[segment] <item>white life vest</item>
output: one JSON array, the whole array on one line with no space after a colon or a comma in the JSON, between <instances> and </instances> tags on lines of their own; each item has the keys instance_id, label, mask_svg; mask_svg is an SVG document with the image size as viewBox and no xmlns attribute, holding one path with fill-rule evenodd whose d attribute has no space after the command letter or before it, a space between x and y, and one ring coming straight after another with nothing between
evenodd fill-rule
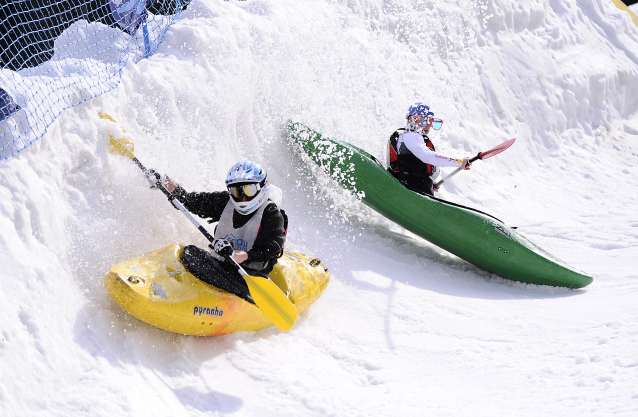
<instances>
[{"instance_id":1,"label":"white life vest","mask_svg":"<svg viewBox=\"0 0 638 417\"><path fill-rule=\"evenodd\" d=\"M247 252L251 249L256 239L259 232L264 210L270 201L267 201L259 208L245 225L237 229L233 228L233 218L234 206L230 200L229 200L222 213L214 234L214 238L225 239L233 243L235 250L241 250Z\"/></svg>"}]
</instances>

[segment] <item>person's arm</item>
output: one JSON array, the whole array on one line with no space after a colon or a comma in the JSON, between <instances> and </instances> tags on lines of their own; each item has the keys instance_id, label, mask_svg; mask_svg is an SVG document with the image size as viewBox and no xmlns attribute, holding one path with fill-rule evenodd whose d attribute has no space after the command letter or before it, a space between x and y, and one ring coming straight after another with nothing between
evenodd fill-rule
<instances>
[{"instance_id":1,"label":"person's arm","mask_svg":"<svg viewBox=\"0 0 638 417\"><path fill-rule=\"evenodd\" d=\"M421 135L412 132L408 132L404 135L403 140L407 148L418 158L425 163L437 166L445 166L462 167L464 160L462 159L451 158L431 150L426 146Z\"/></svg>"},{"instance_id":2,"label":"person's arm","mask_svg":"<svg viewBox=\"0 0 638 417\"><path fill-rule=\"evenodd\" d=\"M180 186L175 184L173 180L169 180L166 188L173 193L176 197L186 208L190 212L202 218L208 218L214 222L219 220L223 211L229 200L230 196L227 191L213 192L188 192Z\"/></svg>"}]
</instances>

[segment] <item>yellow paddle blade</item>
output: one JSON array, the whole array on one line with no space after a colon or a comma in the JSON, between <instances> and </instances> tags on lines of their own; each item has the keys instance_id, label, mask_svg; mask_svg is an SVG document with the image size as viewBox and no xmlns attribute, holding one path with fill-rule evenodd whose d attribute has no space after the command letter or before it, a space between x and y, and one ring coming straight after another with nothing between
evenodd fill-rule
<instances>
[{"instance_id":1,"label":"yellow paddle blade","mask_svg":"<svg viewBox=\"0 0 638 417\"><path fill-rule=\"evenodd\" d=\"M296 308L279 288L271 281L267 279L248 275L243 276L247 284L251 295L255 303L270 320L282 331L288 331L293 327L297 319L298 313Z\"/></svg>"},{"instance_id":2,"label":"yellow paddle blade","mask_svg":"<svg viewBox=\"0 0 638 417\"><path fill-rule=\"evenodd\" d=\"M109 129L108 133L110 138L109 143L111 146L111 153L118 153L131 159L135 158L134 157L134 144L132 139L125 137L117 132L113 132L114 129ZM104 112L100 112L99 115L102 119L117 123L111 116ZM125 130L118 126L118 128L122 133L126 133Z\"/></svg>"},{"instance_id":3,"label":"yellow paddle blade","mask_svg":"<svg viewBox=\"0 0 638 417\"><path fill-rule=\"evenodd\" d=\"M109 144L112 146L111 153L118 153L131 159L136 158L132 152L133 145L132 141L128 140L129 139L121 138L117 139L110 135L110 139Z\"/></svg>"},{"instance_id":4,"label":"yellow paddle blade","mask_svg":"<svg viewBox=\"0 0 638 417\"><path fill-rule=\"evenodd\" d=\"M100 118L111 121L112 122L117 123L116 120L111 117L111 116L104 112L100 112L98 113L100 117Z\"/></svg>"}]
</instances>

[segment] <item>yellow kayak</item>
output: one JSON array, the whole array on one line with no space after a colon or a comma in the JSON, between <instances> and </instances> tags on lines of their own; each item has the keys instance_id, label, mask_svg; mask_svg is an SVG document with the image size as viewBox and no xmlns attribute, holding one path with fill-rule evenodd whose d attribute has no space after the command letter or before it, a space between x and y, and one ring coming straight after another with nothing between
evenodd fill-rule
<instances>
[{"instance_id":1,"label":"yellow kayak","mask_svg":"<svg viewBox=\"0 0 638 417\"><path fill-rule=\"evenodd\" d=\"M181 334L203 336L217 336L240 331L254 331L274 325L258 307L234 295L203 282L185 270L179 259L184 246L174 244L146 255L126 261L112 267L105 279L105 287L112 298L126 311L146 323L162 329ZM285 293L290 290L289 298L300 313L307 309L323 293L330 279L330 274L320 260L307 255L285 251L268 277Z\"/></svg>"}]
</instances>

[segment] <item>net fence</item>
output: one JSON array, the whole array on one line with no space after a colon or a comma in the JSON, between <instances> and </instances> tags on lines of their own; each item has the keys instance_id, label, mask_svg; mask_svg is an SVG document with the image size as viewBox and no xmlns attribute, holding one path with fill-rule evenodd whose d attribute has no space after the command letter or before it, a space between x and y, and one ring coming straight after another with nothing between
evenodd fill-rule
<instances>
[{"instance_id":1,"label":"net fence","mask_svg":"<svg viewBox=\"0 0 638 417\"><path fill-rule=\"evenodd\" d=\"M65 110L113 89L119 84L123 67L131 60L136 62L153 54L162 42L169 27L178 20L181 13L192 0L0 0L0 161L7 159L21 151L43 135L51 123Z\"/></svg>"}]
</instances>

